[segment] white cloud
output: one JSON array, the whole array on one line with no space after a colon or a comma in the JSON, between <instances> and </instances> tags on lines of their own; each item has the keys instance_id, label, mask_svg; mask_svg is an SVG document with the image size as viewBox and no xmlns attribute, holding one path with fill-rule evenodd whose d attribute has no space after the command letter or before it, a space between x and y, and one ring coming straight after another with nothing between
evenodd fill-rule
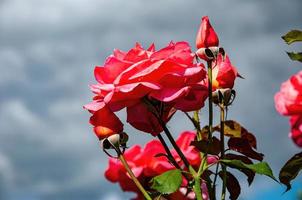
<instances>
[{"instance_id":1,"label":"white cloud","mask_svg":"<svg viewBox=\"0 0 302 200\"><path fill-rule=\"evenodd\" d=\"M20 129L14 134L27 134L27 131L29 131L29 127L33 127L40 126L42 125L42 121L40 120L38 116L27 108L23 101L16 99L11 99L6 102L2 103L0 106L0 121L1 127L5 130L9 131L12 129ZM12 134L11 132L8 134Z\"/></svg>"},{"instance_id":2,"label":"white cloud","mask_svg":"<svg viewBox=\"0 0 302 200\"><path fill-rule=\"evenodd\" d=\"M137 40L145 45L154 41L159 48L173 39L194 41L195 34L201 15L208 14L220 35L222 43L230 53L233 62L247 79L238 81L238 96L229 116L241 120L247 128L258 132L260 146L271 154L271 138L288 151L269 157L275 164L286 157L289 151L295 151L287 137L286 122L272 114L272 84L277 89L280 76L285 77L296 69L288 70L289 60L284 56L274 56L282 54L286 47L276 44L281 41L279 37L288 27L300 23L301 14L295 3L276 1L273 6L262 1L244 2L237 1L224 3L217 1L206 2L197 0L189 3L184 1L153 1L133 0L127 2L116 0L109 1L105 0L55 0L51 1L41 0L6 0L0 4L0 93L0 125L1 129L0 154L0 170L12 171L15 176L11 193L22 193L24 198L57 194L62 199L68 194L91 190L98 196L103 195L102 187L98 188L94 183L105 181L101 177L107 162L106 156L100 151L95 137L88 123L89 114L80 107L90 101L91 95L87 85L93 81L93 66L101 64L114 48L126 49L132 47ZM184 116L179 112L169 125L175 134L188 127L186 120L182 120ZM153 137L135 131L126 124L126 129L129 133L131 143L143 143ZM125 199L120 189L115 193L117 186L107 192L101 199L112 200ZM276 14L275 9L291 10L291 13L283 12ZM203 125L208 120L203 112ZM125 121L125 114L121 113L121 118Z\"/></svg>"}]
</instances>

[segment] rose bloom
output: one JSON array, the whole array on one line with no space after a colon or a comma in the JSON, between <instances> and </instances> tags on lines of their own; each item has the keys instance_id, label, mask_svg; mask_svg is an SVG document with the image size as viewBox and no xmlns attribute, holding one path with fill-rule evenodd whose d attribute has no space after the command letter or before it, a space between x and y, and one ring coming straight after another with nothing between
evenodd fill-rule
<instances>
[{"instance_id":1,"label":"rose bloom","mask_svg":"<svg viewBox=\"0 0 302 200\"><path fill-rule=\"evenodd\" d=\"M295 143L297 146L302 147L302 92L302 71L301 71L294 75L288 80L283 83L282 83L280 91L275 95L275 106L277 110L280 114L290 116L290 119L291 131L289 135Z\"/></svg>"},{"instance_id":2,"label":"rose bloom","mask_svg":"<svg viewBox=\"0 0 302 200\"><path fill-rule=\"evenodd\" d=\"M280 91L275 95L275 105L278 112L283 115L297 115L302 114L302 71L301 71L291 77L290 79L283 83L282 83Z\"/></svg>"},{"instance_id":3,"label":"rose bloom","mask_svg":"<svg viewBox=\"0 0 302 200\"><path fill-rule=\"evenodd\" d=\"M292 139L297 146L302 147L302 115L294 115L296 116L291 116L290 119L291 131L289 135L290 139L291 137Z\"/></svg>"},{"instance_id":4,"label":"rose bloom","mask_svg":"<svg viewBox=\"0 0 302 200\"><path fill-rule=\"evenodd\" d=\"M239 75L236 68L232 65L228 56L229 55L225 55L225 59L220 53L217 57L217 60L214 60L212 63L212 81L213 89L233 88L236 77L240 76Z\"/></svg>"},{"instance_id":5,"label":"rose bloom","mask_svg":"<svg viewBox=\"0 0 302 200\"><path fill-rule=\"evenodd\" d=\"M199 83L207 76L203 64L194 64L194 54L192 54L190 47L187 42L179 42L175 43L171 42L167 47L156 51L153 44L146 51L138 44L133 48L127 52L115 50L113 54L107 58L103 66L99 67L95 67L94 74L98 83L90 86L92 91L95 95L92 103L83 106L94 115L98 114L99 119L105 119L106 117L101 110L107 107L111 112L110 116L115 114L113 113L127 107L127 121L134 127L142 131L156 135L162 131L157 117L151 112L150 103L155 107L162 111L161 120L166 123L172 116L176 110L189 111L197 110L204 106L204 102L207 97L207 88Z\"/></svg>"},{"instance_id":6,"label":"rose bloom","mask_svg":"<svg viewBox=\"0 0 302 200\"><path fill-rule=\"evenodd\" d=\"M175 169L175 167L169 162L165 156L155 156L161 154L165 154L165 151L161 143L157 140L153 140L148 142L143 149L140 146L136 145L127 150L124 155L131 169L134 173L145 189L150 190L150 180L154 177L163 173L169 170ZM124 191L131 191L136 193L137 197L134 199L140 200L144 199L140 191L138 190L123 166L120 161L114 158L109 158L109 166L105 172L105 176L109 181L114 182L118 182L123 190ZM200 153L192 146L189 144L195 139L196 133L194 132L188 131L181 133L179 137L176 142L177 144L185 155L190 163L194 168L198 168L200 161ZM181 200L189 200L195 198L194 193L190 193L186 197L186 179L184 179L181 188L176 192L164 198L174 200L176 199ZM205 183L202 183L203 194L204 200L208 199L208 195L207 190ZM173 149L172 152L173 156L177 162L181 165L183 165L178 156L176 156L176 153ZM209 156L208 163L217 162L217 158L214 156Z\"/></svg>"}]
</instances>

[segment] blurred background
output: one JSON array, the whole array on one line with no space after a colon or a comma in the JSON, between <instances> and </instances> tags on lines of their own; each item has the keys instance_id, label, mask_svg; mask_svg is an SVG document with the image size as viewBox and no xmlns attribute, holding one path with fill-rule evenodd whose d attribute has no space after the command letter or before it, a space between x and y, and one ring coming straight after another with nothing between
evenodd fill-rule
<instances>
[{"instance_id":1,"label":"blurred background","mask_svg":"<svg viewBox=\"0 0 302 200\"><path fill-rule=\"evenodd\" d=\"M171 41L188 41L195 49L195 37L202 15L209 15L211 22L219 36L221 44L229 55L232 62L246 79L236 81L237 97L229 113L229 118L237 120L257 136L259 150L266 155L265 160L270 162L276 176L283 164L295 153L299 151L288 137L289 127L287 118L279 116L274 108L273 96L279 89L281 82L288 79L290 75L302 69L300 63L290 61L284 50L302 49L300 44L288 46L279 38L292 28L301 28L302 16L302 0L286 1L282 0L266 1L260 0L246 1L232 0L224 1L214 0L210 1L194 0L189 1L175 0L133 0L129 1L115 0L0 0L0 200L121 200L134 196L122 192L117 184L112 184L104 179L103 173L107 165L107 157L101 150L88 122L89 114L81 107L91 100L92 95L87 85L94 83L93 70L95 65L102 65L105 59L115 47L126 51L139 41L145 48L154 42L159 50ZM302 185L302 177L294 181L293 190L283 195L284 187L263 176L257 176L252 187L248 187L245 177L241 177L242 193L241 199L249 200L260 199L295 199ZM168 125L176 135L182 130L193 129L182 113L178 113ZM126 129L130 136L130 144L138 143L142 144L153 138L146 134L137 132L127 124ZM207 112L202 111L202 120L205 125ZM122 111L120 114L125 123L125 116Z\"/></svg>"}]
</instances>

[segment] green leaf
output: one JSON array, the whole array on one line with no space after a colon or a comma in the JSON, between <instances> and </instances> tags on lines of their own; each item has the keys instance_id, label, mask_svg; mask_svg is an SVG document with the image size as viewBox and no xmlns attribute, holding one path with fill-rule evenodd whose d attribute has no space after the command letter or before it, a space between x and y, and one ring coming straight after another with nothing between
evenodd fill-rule
<instances>
[{"instance_id":1,"label":"green leaf","mask_svg":"<svg viewBox=\"0 0 302 200\"><path fill-rule=\"evenodd\" d=\"M248 164L253 164L253 163L248 157L240 155L229 153L225 155L225 158L231 160L241 160L243 163ZM239 171L240 171L246 175L247 177L247 179L249 186L251 185L253 181L255 176L255 172L251 171L253 170L245 169L239 169Z\"/></svg>"},{"instance_id":2,"label":"green leaf","mask_svg":"<svg viewBox=\"0 0 302 200\"><path fill-rule=\"evenodd\" d=\"M291 189L291 185L290 182L294 179L296 178L302 168L302 152L300 152L287 161L280 171L279 176L279 178L280 182L287 186L286 192Z\"/></svg>"},{"instance_id":3,"label":"green leaf","mask_svg":"<svg viewBox=\"0 0 302 200\"><path fill-rule=\"evenodd\" d=\"M156 190L162 194L169 194L173 193L178 190L181 185L182 181L182 177L181 172L179 169L174 169L176 170L171 170L164 173L160 175L155 177L151 180L152 184L151 188Z\"/></svg>"},{"instance_id":4,"label":"green leaf","mask_svg":"<svg viewBox=\"0 0 302 200\"><path fill-rule=\"evenodd\" d=\"M282 38L288 45L295 42L300 41L302 41L302 31L298 30L291 30L291 31L286 34L287 35L282 36Z\"/></svg>"},{"instance_id":5,"label":"green leaf","mask_svg":"<svg viewBox=\"0 0 302 200\"><path fill-rule=\"evenodd\" d=\"M256 173L258 174L265 175L269 177L278 182L276 178L275 178L271 169L267 162L261 162L254 164L246 164L240 160L222 160L219 162L221 162L232 168L241 169L247 169L251 170Z\"/></svg>"},{"instance_id":6,"label":"green leaf","mask_svg":"<svg viewBox=\"0 0 302 200\"><path fill-rule=\"evenodd\" d=\"M302 62L302 52L294 53L296 52L287 52L287 53L291 60L296 61Z\"/></svg>"}]
</instances>

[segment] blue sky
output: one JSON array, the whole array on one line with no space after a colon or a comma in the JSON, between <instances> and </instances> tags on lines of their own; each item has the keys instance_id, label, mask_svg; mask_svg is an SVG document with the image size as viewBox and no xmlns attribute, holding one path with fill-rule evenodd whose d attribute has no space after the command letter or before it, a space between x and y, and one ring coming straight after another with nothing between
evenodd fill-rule
<instances>
[{"instance_id":1,"label":"blue sky","mask_svg":"<svg viewBox=\"0 0 302 200\"><path fill-rule=\"evenodd\" d=\"M103 172L107 165L107 157L99 150L99 145L88 124L89 115L81 106L90 101L92 95L87 84L94 83L93 70L95 65L101 65L114 48L126 50L134 46L135 42L141 42L145 47L154 41L158 49L172 41L186 40L194 47L195 35L202 16L208 15L220 38L221 43L228 53L232 62L246 79L236 81L237 98L229 114L229 118L236 119L257 136L259 150L266 154L265 160L272 164L275 174L290 156L299 151L287 137L289 129L287 119L278 115L273 106L273 96L278 90L281 83L300 69L301 65L288 59L285 50L302 48L297 45L290 47L283 43L280 36L293 28L301 28L302 4L300 0L283 1L281 0L267 1L258 0L246 1L233 0L225 1L214 0L210 1L200 0L183 1L179 0L152 1L140 0L123 1L119 0L51 0L0 0L0 179L0 199L7 200L119 200L125 198L119 187L108 182L103 177ZM277 199L294 199L296 190L281 197L284 188L264 177L258 176L253 186L248 188L246 182L242 183L243 190L242 199L248 200L272 198ZM181 130L192 128L179 112L169 125L176 136ZM129 126L125 127L130 136L130 143L144 143L153 137L138 132ZM302 188L301 177L295 181L295 189ZM202 112L202 120L206 123L206 111ZM125 121L125 115L121 111L120 116Z\"/></svg>"}]
</instances>

